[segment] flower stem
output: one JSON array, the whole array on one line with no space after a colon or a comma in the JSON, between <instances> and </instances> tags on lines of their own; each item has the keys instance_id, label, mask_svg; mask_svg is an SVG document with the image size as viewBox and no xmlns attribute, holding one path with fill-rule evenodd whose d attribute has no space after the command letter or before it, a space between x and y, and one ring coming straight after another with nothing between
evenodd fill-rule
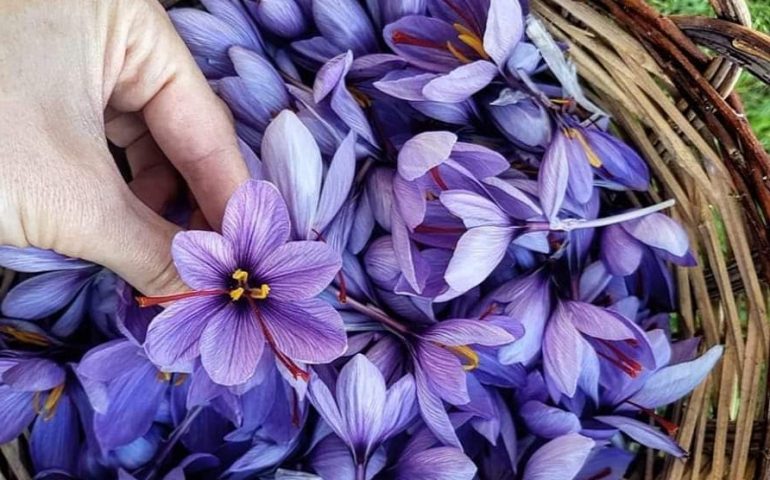
<instances>
[{"instance_id":1,"label":"flower stem","mask_svg":"<svg viewBox=\"0 0 770 480\"><path fill-rule=\"evenodd\" d=\"M350 307L354 310L382 323L393 330L402 333L407 333L409 332L408 328L390 317L383 311L374 305L361 303L354 298L347 295L346 302L343 304ZM335 287L329 285L328 290L338 298L340 291Z\"/></svg>"},{"instance_id":2,"label":"flower stem","mask_svg":"<svg viewBox=\"0 0 770 480\"><path fill-rule=\"evenodd\" d=\"M551 226L551 230L562 231L569 231L581 229L603 227L631 220L637 219L673 206L675 202L674 198L645 208L632 210L619 214L591 220L584 220L568 219L554 222Z\"/></svg>"},{"instance_id":3,"label":"flower stem","mask_svg":"<svg viewBox=\"0 0 770 480\"><path fill-rule=\"evenodd\" d=\"M145 480L153 480L157 475L160 468L165 460L171 452L173 448L190 427L192 423L203 410L203 406L197 406L190 410L189 410L185 418L177 427L170 436L163 449L156 458L153 468L150 471L145 478Z\"/></svg>"},{"instance_id":4,"label":"flower stem","mask_svg":"<svg viewBox=\"0 0 770 480\"><path fill-rule=\"evenodd\" d=\"M365 465L360 463L356 465L356 480L365 480L366 478Z\"/></svg>"}]
</instances>

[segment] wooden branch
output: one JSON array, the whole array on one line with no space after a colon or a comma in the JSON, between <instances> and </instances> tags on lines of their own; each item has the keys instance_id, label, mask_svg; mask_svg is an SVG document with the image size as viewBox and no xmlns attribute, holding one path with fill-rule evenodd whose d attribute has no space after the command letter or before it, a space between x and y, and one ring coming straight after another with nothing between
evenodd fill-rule
<instances>
[{"instance_id":1,"label":"wooden branch","mask_svg":"<svg viewBox=\"0 0 770 480\"><path fill-rule=\"evenodd\" d=\"M671 16L672 21L694 41L728 58L732 61L744 67L766 83L770 84L770 36L743 26L724 20L711 18L687 16Z\"/></svg>"}]
</instances>

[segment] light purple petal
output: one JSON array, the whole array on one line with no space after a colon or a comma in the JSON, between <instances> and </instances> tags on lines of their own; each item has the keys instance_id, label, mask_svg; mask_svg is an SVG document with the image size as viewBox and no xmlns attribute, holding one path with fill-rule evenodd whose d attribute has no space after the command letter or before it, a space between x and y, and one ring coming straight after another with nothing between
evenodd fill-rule
<instances>
[{"instance_id":1,"label":"light purple petal","mask_svg":"<svg viewBox=\"0 0 770 480\"><path fill-rule=\"evenodd\" d=\"M250 180L242 185L233 195L228 202L222 225L223 236L231 242L235 251L237 267L253 271L264 257L268 253L288 240L290 230L289 217L285 204L278 190L270 182Z\"/></svg>"},{"instance_id":2,"label":"light purple petal","mask_svg":"<svg viewBox=\"0 0 770 480\"><path fill-rule=\"evenodd\" d=\"M442 164L450 157L453 147L457 140L457 136L450 132L438 131L434 132L424 132L413 137L404 144L399 152L398 159L398 171L401 177L407 180L414 180L426 174L429 170Z\"/></svg>"},{"instance_id":3,"label":"light purple petal","mask_svg":"<svg viewBox=\"0 0 770 480\"><path fill-rule=\"evenodd\" d=\"M447 103L456 103L464 101L485 87L497 76L498 70L495 65L487 61L481 60L469 64L460 66L450 72L427 83L422 92L428 100Z\"/></svg>"},{"instance_id":4,"label":"light purple petal","mask_svg":"<svg viewBox=\"0 0 770 480\"><path fill-rule=\"evenodd\" d=\"M0 410L0 445L12 440L19 436L22 432L32 421L35 417L36 413L33 408L33 399L34 393L28 392L15 391L6 385L0 385L0 405L4 406Z\"/></svg>"},{"instance_id":5,"label":"light purple petal","mask_svg":"<svg viewBox=\"0 0 770 480\"><path fill-rule=\"evenodd\" d=\"M584 347L582 338L569 319L563 304L559 304L556 311L552 315L546 327L543 343L543 353L544 369L547 378L551 380L560 392L570 397L575 395L579 374L578 366L582 365L583 351Z\"/></svg>"},{"instance_id":6,"label":"light purple petal","mask_svg":"<svg viewBox=\"0 0 770 480\"><path fill-rule=\"evenodd\" d=\"M611 225L603 230L601 240L601 257L609 272L617 276L627 276L635 272L641 261L644 251L640 243L625 231L621 226L615 225Z\"/></svg>"},{"instance_id":7,"label":"light purple petal","mask_svg":"<svg viewBox=\"0 0 770 480\"><path fill-rule=\"evenodd\" d=\"M65 373L64 369L55 363L49 360L38 358L31 358L20 361L12 367L4 371L2 375L2 382L6 384L15 390L32 392L43 391L54 388L63 384L65 380Z\"/></svg>"},{"instance_id":8,"label":"light purple petal","mask_svg":"<svg viewBox=\"0 0 770 480\"><path fill-rule=\"evenodd\" d=\"M422 418L430 430L442 444L461 448L461 445L441 399L431 391L424 372L418 367L415 370L415 380L418 402Z\"/></svg>"},{"instance_id":9,"label":"light purple petal","mask_svg":"<svg viewBox=\"0 0 770 480\"><path fill-rule=\"evenodd\" d=\"M357 354L343 367L337 380L336 389L336 397L339 409L354 450L370 453L380 438L386 399L386 387L384 378L378 369L363 354Z\"/></svg>"},{"instance_id":10,"label":"light purple petal","mask_svg":"<svg viewBox=\"0 0 770 480\"><path fill-rule=\"evenodd\" d=\"M690 361L665 367L652 374L647 380L641 390L634 394L629 400L640 406L652 409L670 404L688 394L703 381L723 354L724 346L714 346L700 357Z\"/></svg>"},{"instance_id":11,"label":"light purple petal","mask_svg":"<svg viewBox=\"0 0 770 480\"><path fill-rule=\"evenodd\" d=\"M593 440L575 433L571 433L552 440L538 449L528 461L524 471L523 480L573 480L583 466L595 444Z\"/></svg>"},{"instance_id":12,"label":"light purple petal","mask_svg":"<svg viewBox=\"0 0 770 480\"><path fill-rule=\"evenodd\" d=\"M268 178L274 183L285 199L291 217L293 230L299 239L312 238L311 228L314 222L320 196L323 167L319 148L311 133L293 112L284 109L267 127L263 141L261 155Z\"/></svg>"},{"instance_id":13,"label":"light purple petal","mask_svg":"<svg viewBox=\"0 0 770 480\"><path fill-rule=\"evenodd\" d=\"M269 255L255 272L256 281L265 282L270 288L269 298L284 301L302 300L314 297L329 285L341 267L341 258L328 244L316 241L298 241L284 244L274 250Z\"/></svg>"},{"instance_id":14,"label":"light purple petal","mask_svg":"<svg viewBox=\"0 0 770 480\"><path fill-rule=\"evenodd\" d=\"M654 213L641 218L621 224L624 230L639 241L652 247L661 249L677 257L685 256L689 249L689 242L687 234L680 224L666 215L659 213Z\"/></svg>"},{"instance_id":15,"label":"light purple petal","mask_svg":"<svg viewBox=\"0 0 770 480\"><path fill-rule=\"evenodd\" d=\"M264 347L264 339L260 326L256 320L253 312L245 308L232 304L222 309L210 318L200 337L200 350L202 364L206 371L214 382L223 385L236 385L244 383L254 375Z\"/></svg>"},{"instance_id":16,"label":"light purple petal","mask_svg":"<svg viewBox=\"0 0 770 480\"><path fill-rule=\"evenodd\" d=\"M199 345L200 337L209 319L223 308L232 308L228 299L216 295L216 297L196 297L178 301L173 303L153 319L148 329L145 345L145 349L150 359L156 364L164 367L173 365L178 362L192 360L200 354Z\"/></svg>"},{"instance_id":17,"label":"light purple petal","mask_svg":"<svg viewBox=\"0 0 770 480\"><path fill-rule=\"evenodd\" d=\"M0 246L0 266L19 272L27 272L32 273L59 270L88 268L95 265L79 259L72 258L61 255L51 250L40 249L32 247L22 248L10 246Z\"/></svg>"},{"instance_id":18,"label":"light purple petal","mask_svg":"<svg viewBox=\"0 0 770 480\"><path fill-rule=\"evenodd\" d=\"M309 382L308 397L310 401L327 424L335 433L339 437L348 444L352 444L349 438L347 428L334 398L331 392L327 386L319 377L314 375Z\"/></svg>"},{"instance_id":19,"label":"light purple petal","mask_svg":"<svg viewBox=\"0 0 770 480\"><path fill-rule=\"evenodd\" d=\"M485 31L483 39L483 46L485 51L498 65L503 66L513 52L515 47L521 38L524 30L521 6L518 0L490 0Z\"/></svg>"},{"instance_id":20,"label":"light purple petal","mask_svg":"<svg viewBox=\"0 0 770 480\"><path fill-rule=\"evenodd\" d=\"M565 317L569 319L577 330L592 337L608 340L617 341L634 338L635 334L626 324L626 321L619 315L606 309L584 302L567 301L562 303L557 307Z\"/></svg>"},{"instance_id":21,"label":"light purple petal","mask_svg":"<svg viewBox=\"0 0 770 480\"><path fill-rule=\"evenodd\" d=\"M373 83L374 87L386 94L399 99L418 102L421 102L426 100L423 90L427 84L438 77L438 74L428 73L416 73L408 75L401 72L390 72L381 79Z\"/></svg>"},{"instance_id":22,"label":"light purple petal","mask_svg":"<svg viewBox=\"0 0 770 480\"><path fill-rule=\"evenodd\" d=\"M496 204L484 197L476 193L463 190L447 190L440 193L440 201L452 214L462 219L466 228L470 228L482 226L508 226L510 223L507 216Z\"/></svg>"},{"instance_id":23,"label":"light purple petal","mask_svg":"<svg viewBox=\"0 0 770 480\"><path fill-rule=\"evenodd\" d=\"M317 215L315 219L314 229L318 232L323 232L343 205L351 189L355 172L356 160L355 154L356 134L351 131L336 151L326 175L318 207Z\"/></svg>"},{"instance_id":24,"label":"light purple petal","mask_svg":"<svg viewBox=\"0 0 770 480\"><path fill-rule=\"evenodd\" d=\"M253 6L250 11L255 12L256 18L260 26L268 30L275 35L288 39L292 39L298 37L304 33L307 28L307 21L299 5L293 0L260 0L259 2L249 3L248 6Z\"/></svg>"},{"instance_id":25,"label":"light purple petal","mask_svg":"<svg viewBox=\"0 0 770 480\"><path fill-rule=\"evenodd\" d=\"M337 114L342 122L350 128L350 129L372 145L376 145L376 141L368 119L362 108L350 92L344 82L340 82L335 88L331 98L330 106L333 112Z\"/></svg>"},{"instance_id":26,"label":"light purple petal","mask_svg":"<svg viewBox=\"0 0 770 480\"><path fill-rule=\"evenodd\" d=\"M457 38L457 32L451 24L436 18L410 14L386 26L383 31L383 38L392 51L411 64L432 72L447 72L460 65L460 61L447 49L436 49L434 45L445 46L446 42ZM462 52L467 52L470 56L474 55L462 43L454 41L454 45ZM410 42L409 38L417 38L418 42Z\"/></svg>"},{"instance_id":27,"label":"light purple petal","mask_svg":"<svg viewBox=\"0 0 770 480\"><path fill-rule=\"evenodd\" d=\"M530 431L536 435L544 438L553 439L567 434L579 432L582 427L579 419L574 413L555 407L550 406L536 400L530 400L522 405L519 412Z\"/></svg>"},{"instance_id":28,"label":"light purple petal","mask_svg":"<svg viewBox=\"0 0 770 480\"><path fill-rule=\"evenodd\" d=\"M392 182L393 208L387 215L391 217L388 221L389 230L393 231L396 227L392 225L393 220L392 215L398 216L400 222L412 230L424 221L427 209L427 205L418 182L408 181L399 175L395 175ZM373 195L369 195L371 201Z\"/></svg>"},{"instance_id":29,"label":"light purple petal","mask_svg":"<svg viewBox=\"0 0 770 480\"><path fill-rule=\"evenodd\" d=\"M563 133L559 132L554 137L551 143L545 153L538 175L538 189L544 213L549 219L554 220L563 202L567 187L569 175L569 166L567 152L567 141Z\"/></svg>"},{"instance_id":30,"label":"light purple petal","mask_svg":"<svg viewBox=\"0 0 770 480\"><path fill-rule=\"evenodd\" d=\"M383 416L383 423L380 436L383 441L395 435L408 426L416 414L416 388L413 376L407 373L387 390L386 399Z\"/></svg>"},{"instance_id":31,"label":"light purple petal","mask_svg":"<svg viewBox=\"0 0 770 480\"><path fill-rule=\"evenodd\" d=\"M333 91L337 84L344 82L345 76L349 70L353 60L352 52L348 51L333 58L324 64L318 71L315 78L313 86L313 98L316 103L320 103L328 95Z\"/></svg>"},{"instance_id":32,"label":"light purple petal","mask_svg":"<svg viewBox=\"0 0 770 480\"><path fill-rule=\"evenodd\" d=\"M373 52L378 47L373 27L365 11L356 0L312 0L312 11L316 26L323 36L340 49L345 50L349 49L358 55Z\"/></svg>"},{"instance_id":33,"label":"light purple petal","mask_svg":"<svg viewBox=\"0 0 770 480\"><path fill-rule=\"evenodd\" d=\"M420 336L424 339L444 345L450 346L471 345L475 344L489 346L496 346L512 342L514 337L502 328L494 325L489 322L475 320L457 319L451 319L442 321L431 327Z\"/></svg>"},{"instance_id":34,"label":"light purple petal","mask_svg":"<svg viewBox=\"0 0 770 480\"><path fill-rule=\"evenodd\" d=\"M510 168L510 164L500 153L483 146L471 143L461 142L457 142L454 146L452 152L452 160L461 165L479 179L483 179L501 174Z\"/></svg>"},{"instance_id":35,"label":"light purple petal","mask_svg":"<svg viewBox=\"0 0 770 480\"><path fill-rule=\"evenodd\" d=\"M470 400L467 387L466 373L459 358L448 350L429 341L419 341L416 347L416 359L419 364L419 368L424 375L428 386L432 393L451 404L456 405L466 405Z\"/></svg>"},{"instance_id":36,"label":"light purple petal","mask_svg":"<svg viewBox=\"0 0 770 480\"><path fill-rule=\"evenodd\" d=\"M445 447L436 447L419 452L401 459L395 466L395 480L472 480L475 476L477 469L476 465L459 448Z\"/></svg>"},{"instance_id":37,"label":"light purple petal","mask_svg":"<svg viewBox=\"0 0 770 480\"><path fill-rule=\"evenodd\" d=\"M200 231L186 231L175 234L172 244L172 255L177 269L183 281L191 288L198 290L226 288L232 274L238 267L236 260L233 244L222 236L214 232Z\"/></svg>"},{"instance_id":38,"label":"light purple petal","mask_svg":"<svg viewBox=\"0 0 770 480\"><path fill-rule=\"evenodd\" d=\"M343 323L339 313L325 301L317 299L310 299L288 303L276 300L270 300L260 305L259 310L262 321L273 337L278 349L292 359L306 363L328 363L340 356L348 346Z\"/></svg>"},{"instance_id":39,"label":"light purple petal","mask_svg":"<svg viewBox=\"0 0 770 480\"><path fill-rule=\"evenodd\" d=\"M105 382L148 363L148 359L144 355L142 350L130 341L121 339L108 342L100 345L89 350L81 360L76 368L78 374L101 382Z\"/></svg>"},{"instance_id":40,"label":"light purple petal","mask_svg":"<svg viewBox=\"0 0 770 480\"><path fill-rule=\"evenodd\" d=\"M497 266L503 258L513 237L513 231L510 227L484 226L468 230L458 241L454 254L447 268L445 275L445 280L450 287L459 292L465 292L478 285L486 279Z\"/></svg>"},{"instance_id":41,"label":"light purple petal","mask_svg":"<svg viewBox=\"0 0 770 480\"><path fill-rule=\"evenodd\" d=\"M598 416L593 418L614 427L627 435L642 445L668 453L676 457L683 457L687 455L687 452L675 442L675 440L665 434L655 427L637 420L626 417L625 416Z\"/></svg>"}]
</instances>

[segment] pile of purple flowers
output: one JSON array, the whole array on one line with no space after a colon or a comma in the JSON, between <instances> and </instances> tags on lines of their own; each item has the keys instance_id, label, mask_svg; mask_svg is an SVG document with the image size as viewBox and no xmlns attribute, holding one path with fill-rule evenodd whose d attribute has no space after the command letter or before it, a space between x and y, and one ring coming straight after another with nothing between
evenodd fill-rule
<instances>
[{"instance_id":1,"label":"pile of purple flowers","mask_svg":"<svg viewBox=\"0 0 770 480\"><path fill-rule=\"evenodd\" d=\"M0 333L0 444L29 431L29 454L37 478L137 479L242 478L278 479L595 480L620 479L633 463L638 444L679 457L687 455L672 437L677 427L659 410L693 391L720 358L723 347L715 346L698 356L698 339L673 341L670 322L676 307L671 263L686 266L696 263L685 230L662 212L671 201L640 209L633 202L651 187L648 167L633 149L607 131L608 116L584 94L562 49L517 0L203 0L204 9L172 10L171 18L214 89L231 108L251 179L228 202L221 233L189 230L175 236L172 254L189 291L163 297L139 297L121 280L101 267L43 250L0 247L0 265L24 273L3 301Z\"/></svg>"}]
</instances>

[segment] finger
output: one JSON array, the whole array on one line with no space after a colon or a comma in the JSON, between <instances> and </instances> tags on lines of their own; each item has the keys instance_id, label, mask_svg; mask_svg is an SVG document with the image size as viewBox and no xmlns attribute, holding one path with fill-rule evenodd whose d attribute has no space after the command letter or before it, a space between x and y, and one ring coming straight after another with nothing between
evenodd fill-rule
<instances>
[{"instance_id":1,"label":"finger","mask_svg":"<svg viewBox=\"0 0 770 480\"><path fill-rule=\"evenodd\" d=\"M126 148L126 154L132 175L132 180L129 184L130 188L143 203L159 214L163 214L167 205L179 195L181 178L148 132Z\"/></svg>"},{"instance_id":2,"label":"finger","mask_svg":"<svg viewBox=\"0 0 770 480\"><path fill-rule=\"evenodd\" d=\"M119 14L134 21L120 21L130 27L125 33L124 58L122 62L107 62L120 67L115 86L110 97L110 105L119 110L129 112L142 111L144 119L158 145L183 176L198 200L209 223L218 229L228 199L238 186L248 178L248 172L239 152L235 132L226 109L210 88L182 41L176 33L162 8L153 0L123 2L125 11Z\"/></svg>"}]
</instances>

